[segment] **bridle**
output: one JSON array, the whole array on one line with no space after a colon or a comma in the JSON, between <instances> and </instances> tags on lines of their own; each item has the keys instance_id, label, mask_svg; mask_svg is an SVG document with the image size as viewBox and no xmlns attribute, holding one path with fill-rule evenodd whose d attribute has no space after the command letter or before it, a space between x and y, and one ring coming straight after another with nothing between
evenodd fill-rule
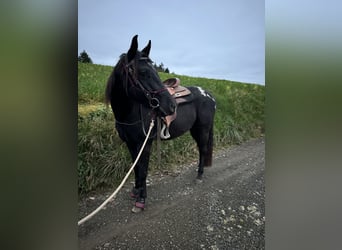
<instances>
[{"instance_id":1,"label":"bridle","mask_svg":"<svg viewBox=\"0 0 342 250\"><path fill-rule=\"evenodd\" d=\"M159 112L156 112L156 109L159 108L159 110L165 114L166 113L160 104L160 102L156 95L168 90L166 86L156 90L147 90L140 81L137 76L137 60L147 60L151 62L150 58L146 57L141 57L137 59L133 59L132 61L128 62L127 55L123 54L121 61L118 65L120 65L119 67L123 69L118 72L120 74L124 84L123 88L125 89L127 97L129 96L128 89L129 87L133 87L137 88L142 91L144 95L147 99L151 109L149 113L148 111L148 116L151 115L152 119L156 119ZM140 102L140 120L132 123L128 123L116 120L117 125L118 124L127 126L136 125L140 122L142 125L142 129L145 135L146 135L144 119L145 115L142 112L142 105ZM156 134L155 134L150 138L154 138ZM122 78L125 77L125 79Z\"/></svg>"},{"instance_id":2,"label":"bridle","mask_svg":"<svg viewBox=\"0 0 342 250\"><path fill-rule=\"evenodd\" d=\"M139 88L144 94L148 101L150 106L153 110L158 108L162 109L162 107L160 107L160 102L156 95L165 91L167 91L166 87L156 90L148 90L145 88L137 77L136 70L136 59L135 59L128 63L127 56L124 57L123 68L126 76L125 79L125 85L127 96L128 94L128 84L130 84L135 87ZM151 60L147 57L141 57L137 60Z\"/></svg>"}]
</instances>

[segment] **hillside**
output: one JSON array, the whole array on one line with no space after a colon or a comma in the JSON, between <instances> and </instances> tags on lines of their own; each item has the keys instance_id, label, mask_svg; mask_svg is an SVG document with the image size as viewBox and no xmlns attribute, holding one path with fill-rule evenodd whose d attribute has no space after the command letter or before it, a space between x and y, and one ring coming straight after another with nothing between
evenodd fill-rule
<instances>
[{"instance_id":1,"label":"hillside","mask_svg":"<svg viewBox=\"0 0 342 250\"><path fill-rule=\"evenodd\" d=\"M78 70L78 160L79 191L83 193L104 186L111 186L124 175L131 161L125 145L119 138L114 128L114 120L112 112L103 103L105 85L113 67L100 65L78 63ZM259 85L212 79L192 77L182 75L159 73L162 80L172 77L179 77L183 86L200 86L212 93L217 102L217 109L215 117L214 136L216 149L226 147L233 144L238 144L250 138L257 137L263 133L265 125L264 121L265 87ZM163 170L170 169L177 165L196 160L198 155L196 145L188 132L186 135L171 141L163 142L161 155L163 163ZM150 170L157 170L156 155L156 150L153 150L150 163ZM165 154L172 151L177 157Z\"/></svg>"}]
</instances>

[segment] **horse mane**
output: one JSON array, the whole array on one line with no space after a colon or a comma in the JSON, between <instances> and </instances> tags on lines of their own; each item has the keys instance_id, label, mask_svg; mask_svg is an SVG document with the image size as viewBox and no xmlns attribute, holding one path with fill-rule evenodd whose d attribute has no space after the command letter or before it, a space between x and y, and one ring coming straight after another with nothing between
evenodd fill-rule
<instances>
[{"instance_id":1,"label":"horse mane","mask_svg":"<svg viewBox=\"0 0 342 250\"><path fill-rule=\"evenodd\" d=\"M122 53L119 60L117 63L114 67L107 81L105 92L105 103L108 107L108 105L111 101L112 95L113 86L115 85L115 76L116 72L120 67L120 66L126 55L124 52L123 55Z\"/></svg>"}]
</instances>

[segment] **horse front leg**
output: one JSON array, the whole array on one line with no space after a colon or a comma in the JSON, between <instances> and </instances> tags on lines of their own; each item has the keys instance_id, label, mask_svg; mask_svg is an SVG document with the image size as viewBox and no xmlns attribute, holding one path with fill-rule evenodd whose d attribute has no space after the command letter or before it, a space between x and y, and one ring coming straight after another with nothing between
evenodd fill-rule
<instances>
[{"instance_id":1,"label":"horse front leg","mask_svg":"<svg viewBox=\"0 0 342 250\"><path fill-rule=\"evenodd\" d=\"M135 198L135 204L132 210L132 212L136 213L141 211L145 208L145 204L147 196L147 190L146 181L148 173L148 168L152 141L149 141L146 145L135 167L134 166L135 178L135 185L131 193L131 197ZM134 162L139 152L137 151L134 158L133 160ZM140 146L139 149L140 151Z\"/></svg>"}]
</instances>

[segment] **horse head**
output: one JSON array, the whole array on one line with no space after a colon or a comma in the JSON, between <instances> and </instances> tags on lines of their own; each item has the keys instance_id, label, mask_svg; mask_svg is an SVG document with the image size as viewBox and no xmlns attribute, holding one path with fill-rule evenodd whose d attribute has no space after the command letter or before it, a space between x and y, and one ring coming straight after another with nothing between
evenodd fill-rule
<instances>
[{"instance_id":1,"label":"horse head","mask_svg":"<svg viewBox=\"0 0 342 250\"><path fill-rule=\"evenodd\" d=\"M126 86L126 90L128 97L132 98L141 103L149 106L150 108L155 110L161 116L166 116L174 113L176 108L176 103L174 99L167 90L165 86L162 82L155 68L152 63L152 61L149 57L151 46L151 39L145 48L141 51L138 50L138 46L137 35L132 38L131 46L128 51L124 56L123 65L124 79Z\"/></svg>"}]
</instances>

